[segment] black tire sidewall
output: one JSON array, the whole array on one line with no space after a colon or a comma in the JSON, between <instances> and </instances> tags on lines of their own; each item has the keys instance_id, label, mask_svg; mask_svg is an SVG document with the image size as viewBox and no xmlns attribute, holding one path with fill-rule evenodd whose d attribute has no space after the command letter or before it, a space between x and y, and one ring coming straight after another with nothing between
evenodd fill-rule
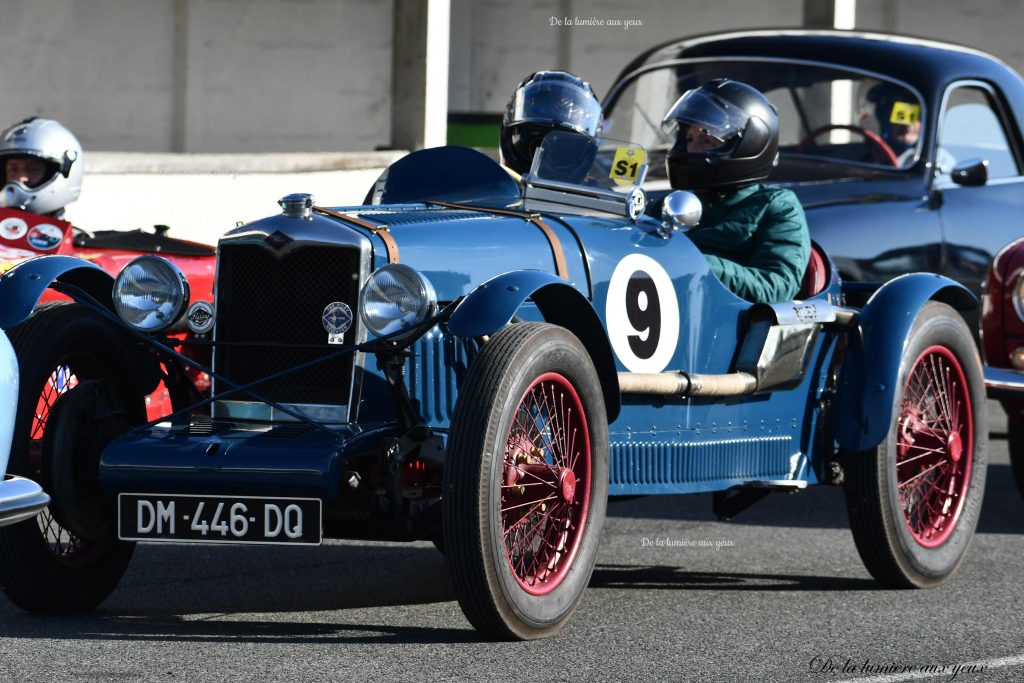
<instances>
[{"instance_id":1,"label":"black tire sidewall","mask_svg":"<svg viewBox=\"0 0 1024 683\"><path fill-rule=\"evenodd\" d=\"M893 424L885 440L878 448L878 483L882 496L882 516L895 558L905 576L915 585L926 586L941 583L955 571L970 545L978 522L985 486L987 463L987 425L983 373L974 341L962 319L952 308L937 302L931 302L925 306L911 330L902 355L893 410ZM949 537L938 547L926 548L914 539L900 506L896 475L897 435L897 418L908 376L915 362L924 350L934 345L944 346L955 356L964 374L970 395L974 445L970 479L965 500L956 524Z\"/></svg>"},{"instance_id":2,"label":"black tire sidewall","mask_svg":"<svg viewBox=\"0 0 1024 683\"><path fill-rule=\"evenodd\" d=\"M19 399L8 472L34 478L39 475L28 461L30 434L39 397L54 368L61 360L77 354L94 371L79 379L97 379L106 382L136 421L144 412L143 398L134 391L126 369L117 370L129 361L127 350L114 328L80 305L68 303L42 305L28 321L7 331L19 361ZM33 519L0 529L0 553L13 553L14 557L1 560L5 592L23 608L43 612L71 612L90 609L103 600L116 585L130 560L135 544L117 540L113 523L108 537L89 542L98 545L87 562L68 564L57 559L48 546L37 520Z\"/></svg>"},{"instance_id":3,"label":"black tire sidewall","mask_svg":"<svg viewBox=\"0 0 1024 683\"><path fill-rule=\"evenodd\" d=\"M575 607L589 581L595 561L606 509L608 472L607 420L600 383L589 357L576 338L559 328L551 327L524 344L511 362L507 378L509 390L495 405L492 415L498 426L486 447L481 468L481 497L485 496L491 513L481 530L490 553L490 567L503 598L519 620L532 629L547 629L565 620ZM557 587L545 595L531 595L521 587L507 561L501 527L499 479L494 468L503 466L505 443L520 399L534 380L546 372L556 372L566 378L576 390L584 407L591 444L590 502L584 530L577 553L568 572Z\"/></svg>"}]
</instances>

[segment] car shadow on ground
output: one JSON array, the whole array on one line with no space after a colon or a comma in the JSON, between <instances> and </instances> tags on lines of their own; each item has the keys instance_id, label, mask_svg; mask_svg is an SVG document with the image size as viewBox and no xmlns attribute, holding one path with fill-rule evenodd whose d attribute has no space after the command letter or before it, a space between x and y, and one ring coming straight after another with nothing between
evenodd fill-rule
<instances>
[{"instance_id":1,"label":"car shadow on ground","mask_svg":"<svg viewBox=\"0 0 1024 683\"><path fill-rule=\"evenodd\" d=\"M874 579L836 576L822 577L818 576L732 572L701 572L687 571L677 566L661 565L623 565L597 564L590 583L590 588L696 590L773 592L777 591L855 591L880 590L880 586Z\"/></svg>"},{"instance_id":2,"label":"car shadow on ground","mask_svg":"<svg viewBox=\"0 0 1024 683\"><path fill-rule=\"evenodd\" d=\"M75 616L40 616L25 614L5 600L0 609L0 638L61 638L159 641L321 643L402 643L473 642L480 639L459 612L445 559L430 543L401 544L330 542L319 548L140 545L120 586L93 614ZM380 624L362 614L345 619L346 611L450 602L452 628L435 628ZM278 613L300 613L279 619Z\"/></svg>"},{"instance_id":3,"label":"car shadow on ground","mask_svg":"<svg viewBox=\"0 0 1024 683\"><path fill-rule=\"evenodd\" d=\"M6 619L0 629L0 636L7 638L34 639L51 639L58 636L61 640L180 642L210 643L311 644L415 644L477 642L483 639L466 623L464 628L437 628L365 623L353 624L315 621L237 619L229 615L210 615L201 619L189 619L170 616L131 616L97 613L89 616L69 617L26 617L18 619Z\"/></svg>"},{"instance_id":4,"label":"car shadow on ground","mask_svg":"<svg viewBox=\"0 0 1024 683\"><path fill-rule=\"evenodd\" d=\"M847 529L849 525L842 487L828 486L814 486L795 493L774 493L736 516L726 524L781 527ZM988 468L985 495L976 533L1013 534L1024 534L1024 498L1016 488L1010 466L1006 464L990 464ZM712 512L712 494L689 494L666 496L648 496L624 500L610 499L608 513L609 518L631 518L685 520L712 523L719 521Z\"/></svg>"},{"instance_id":5,"label":"car shadow on ground","mask_svg":"<svg viewBox=\"0 0 1024 683\"><path fill-rule=\"evenodd\" d=\"M139 545L124 581L105 605L125 613L152 614L260 613L290 611L327 611L444 602L456 599L444 557L429 543L399 544L330 541L320 547L302 548L255 546L203 546Z\"/></svg>"}]
</instances>

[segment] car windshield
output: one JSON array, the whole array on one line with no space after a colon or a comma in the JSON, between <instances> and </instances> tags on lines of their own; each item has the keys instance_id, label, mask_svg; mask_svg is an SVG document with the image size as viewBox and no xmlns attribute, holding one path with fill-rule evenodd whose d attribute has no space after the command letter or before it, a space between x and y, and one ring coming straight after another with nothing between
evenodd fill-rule
<instances>
[{"instance_id":1,"label":"car windshield","mask_svg":"<svg viewBox=\"0 0 1024 683\"><path fill-rule=\"evenodd\" d=\"M635 140L656 154L665 152L674 141L662 131L661 119L683 93L715 78L728 78L748 83L765 94L778 110L780 130L780 164L771 179L809 179L884 169L889 171L908 168L917 162L921 149L923 108L920 96L906 84L823 65L769 59L735 60L717 58L713 60L683 60L643 72L620 88L615 88L605 106L604 133ZM665 178L664 166L655 159L651 169L652 177ZM838 167L830 172L825 166Z\"/></svg>"},{"instance_id":2,"label":"car windshield","mask_svg":"<svg viewBox=\"0 0 1024 683\"><path fill-rule=\"evenodd\" d=\"M625 194L644 181L647 170L647 152L641 145L607 138L594 138L573 132L555 131L547 134L534 156L530 176L539 180L553 181L612 191Z\"/></svg>"}]
</instances>

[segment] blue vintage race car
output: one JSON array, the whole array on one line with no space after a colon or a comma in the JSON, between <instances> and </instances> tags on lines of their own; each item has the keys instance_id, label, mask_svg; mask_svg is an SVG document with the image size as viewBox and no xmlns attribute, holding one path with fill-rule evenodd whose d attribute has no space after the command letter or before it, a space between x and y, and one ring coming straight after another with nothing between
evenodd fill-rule
<instances>
[{"instance_id":1,"label":"blue vintage race car","mask_svg":"<svg viewBox=\"0 0 1024 683\"><path fill-rule=\"evenodd\" d=\"M699 219L700 203L686 192L667 196L660 221L643 214L647 152L638 145L605 141L589 168L569 170L556 163L576 140L551 133L521 185L485 155L453 146L416 152L393 164L372 188L365 206L321 208L307 194L284 197L282 213L227 232L219 244L215 302L189 302L188 283L172 264L155 256L139 257L114 280L92 264L67 257L41 257L17 266L0 279L0 321L18 354L22 384L9 472L40 482L52 499L39 517L0 529L0 586L17 605L39 613L84 610L101 603L117 584L137 542L320 544L323 538L434 539L448 557L460 605L473 626L495 638L529 639L554 633L568 620L592 574L608 496L713 491L716 512L730 517L771 491L797 491L813 483L845 486L854 539L869 572L886 586L932 586L950 578L964 555L977 523L985 483L987 432L981 364L961 315L977 302L963 286L935 274L907 274L879 287L861 310L844 305L847 288L826 256L813 260L799 300L753 306L725 289L684 232ZM213 396L202 401L167 334L186 324L212 351ZM162 379L179 410L147 424L142 397ZM59 388L41 439L29 429L42 384ZM77 303L34 305L48 285Z\"/></svg>"}]
</instances>

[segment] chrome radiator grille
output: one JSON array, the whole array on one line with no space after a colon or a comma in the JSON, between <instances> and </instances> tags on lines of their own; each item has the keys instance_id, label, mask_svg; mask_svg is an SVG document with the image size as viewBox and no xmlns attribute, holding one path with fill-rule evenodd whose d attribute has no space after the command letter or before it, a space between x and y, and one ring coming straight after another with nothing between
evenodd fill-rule
<instances>
[{"instance_id":1,"label":"chrome radiator grille","mask_svg":"<svg viewBox=\"0 0 1024 683\"><path fill-rule=\"evenodd\" d=\"M217 373L237 384L243 384L336 352L340 347L329 345L321 319L326 305L337 301L344 302L352 309L354 321L345 338L346 345L355 340L358 318L357 303L360 278L360 249L353 246L298 246L281 257L262 245L250 243L221 243L219 255L216 295L216 342L214 366ZM285 404L347 405L352 382L353 353L258 385L252 390L264 398ZM250 396L232 395L229 400L255 400ZM229 387L222 384L215 388L222 392Z\"/></svg>"}]
</instances>

